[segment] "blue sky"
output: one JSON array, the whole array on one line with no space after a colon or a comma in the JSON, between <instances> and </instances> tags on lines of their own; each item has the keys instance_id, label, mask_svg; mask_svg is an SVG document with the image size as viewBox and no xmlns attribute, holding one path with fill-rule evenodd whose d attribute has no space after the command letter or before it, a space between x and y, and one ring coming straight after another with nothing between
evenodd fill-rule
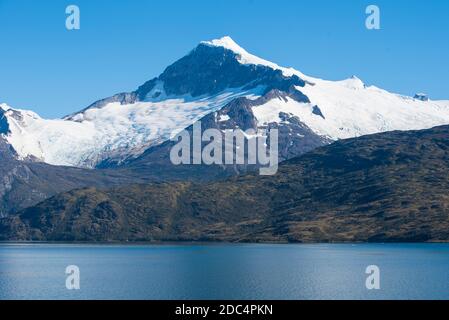
<instances>
[{"instance_id":1,"label":"blue sky","mask_svg":"<svg viewBox=\"0 0 449 320\"><path fill-rule=\"evenodd\" d=\"M68 1L0 0L0 100L18 108L31 109L45 117L60 117L83 108L96 100L119 92L135 90L142 83L160 74L164 68L190 51L198 42L228 35L250 52L284 66L291 66L309 75L334 80L343 79L355 74L368 84L373 84L391 91L409 95L419 92L425 92L435 99L449 99L449 0L422 1L406 0L346 0L342 1L260 0L74 0ZM69 31L65 28L65 8L72 3L78 5L81 12L81 30ZM381 10L381 30L366 30L365 25L365 8L370 4L377 4Z\"/></svg>"}]
</instances>

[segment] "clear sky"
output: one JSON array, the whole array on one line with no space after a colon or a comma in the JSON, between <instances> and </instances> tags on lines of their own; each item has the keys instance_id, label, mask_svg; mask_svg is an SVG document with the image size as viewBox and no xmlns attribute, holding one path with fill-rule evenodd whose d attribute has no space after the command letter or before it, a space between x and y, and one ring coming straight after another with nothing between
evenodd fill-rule
<instances>
[{"instance_id":1,"label":"clear sky","mask_svg":"<svg viewBox=\"0 0 449 320\"><path fill-rule=\"evenodd\" d=\"M97 100L119 92L135 90L142 83L158 75L170 64L186 54L201 41L229 35L249 52L287 67L291 66L309 75L337 81L355 75L364 81L394 92L409 95L419 92L426 92L434 99L449 99L449 0L374 0L370 1L356 0L329 1L321 0L129 0L0 0L0 101L17 108L32 109L44 117L60 117L83 108ZM65 8L71 4L79 5L81 13L81 30L69 31L65 28ZM381 30L366 30L365 25L365 8L370 4L379 5L381 12Z\"/></svg>"}]
</instances>

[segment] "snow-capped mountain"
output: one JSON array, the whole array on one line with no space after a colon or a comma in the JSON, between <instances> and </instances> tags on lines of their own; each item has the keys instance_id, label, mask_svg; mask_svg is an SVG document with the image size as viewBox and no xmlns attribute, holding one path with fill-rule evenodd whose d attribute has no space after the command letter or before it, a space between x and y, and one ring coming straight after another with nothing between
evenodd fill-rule
<instances>
[{"instance_id":1,"label":"snow-capped mountain","mask_svg":"<svg viewBox=\"0 0 449 320\"><path fill-rule=\"evenodd\" d=\"M200 120L207 122L209 127L217 127L224 130L238 127L242 129L280 127L280 149L283 160L335 140L394 130L423 129L449 123L449 101L436 101L407 97L388 92L373 86L366 86L357 76L341 81L327 81L307 76L291 68L284 68L250 54L228 37L219 39L200 43L194 50L167 68L160 76L145 83L134 92L122 93L96 102L87 108L62 119L52 120L43 119L33 112L15 109L4 104L0 105L0 134L12 147L21 159L36 159L50 164L84 167L95 167L125 162L139 157L147 150L162 144L177 132Z\"/></svg>"}]
</instances>

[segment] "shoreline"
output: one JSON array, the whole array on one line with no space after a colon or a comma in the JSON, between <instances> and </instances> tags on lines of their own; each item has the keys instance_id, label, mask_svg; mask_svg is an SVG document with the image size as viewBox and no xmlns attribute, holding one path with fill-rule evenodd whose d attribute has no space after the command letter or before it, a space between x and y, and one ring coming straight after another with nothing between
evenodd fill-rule
<instances>
[{"instance_id":1,"label":"shoreline","mask_svg":"<svg viewBox=\"0 0 449 320\"><path fill-rule=\"evenodd\" d=\"M83 245L90 246L94 245L99 246L126 246L130 247L135 246L199 246L197 247L206 246L244 246L249 245L254 246L262 245L278 246L297 246L330 245L404 245L449 244L449 241L417 242L305 242L301 243L297 242L238 242L198 241L171 241L149 242L102 242L76 241L72 242L60 241L0 241L0 246L3 245Z\"/></svg>"}]
</instances>

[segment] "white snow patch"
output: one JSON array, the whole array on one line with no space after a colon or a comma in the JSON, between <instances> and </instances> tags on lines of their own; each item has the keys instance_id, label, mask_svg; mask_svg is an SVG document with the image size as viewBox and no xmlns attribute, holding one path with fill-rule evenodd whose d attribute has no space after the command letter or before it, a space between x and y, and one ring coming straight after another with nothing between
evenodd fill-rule
<instances>
[{"instance_id":1,"label":"white snow patch","mask_svg":"<svg viewBox=\"0 0 449 320\"><path fill-rule=\"evenodd\" d=\"M20 121L12 117L12 108L6 113L11 133L6 136L7 141L13 146L22 159L31 155L49 164L85 167L92 167L106 158L117 156L137 156L144 152L148 147L164 142L177 132L182 130L209 113L217 111L237 97L248 95L253 96L258 94L253 91L230 90L214 96L195 99L182 97L153 102L140 102L132 104L122 105L118 102L108 104L101 108L92 108L73 116L72 120L65 119L49 120L43 119L33 112L17 110L23 116Z\"/></svg>"},{"instance_id":2,"label":"white snow patch","mask_svg":"<svg viewBox=\"0 0 449 320\"><path fill-rule=\"evenodd\" d=\"M230 120L230 119L229 115L219 115L218 122L224 122Z\"/></svg>"},{"instance_id":3,"label":"white snow patch","mask_svg":"<svg viewBox=\"0 0 449 320\"><path fill-rule=\"evenodd\" d=\"M3 109L1 110L6 111L10 109L10 108L7 104L3 103L0 103L0 109Z\"/></svg>"},{"instance_id":4,"label":"white snow patch","mask_svg":"<svg viewBox=\"0 0 449 320\"><path fill-rule=\"evenodd\" d=\"M339 81L335 82L320 80L313 86L297 87L310 99L312 103L300 103L288 97L288 102L275 99L261 106L252 107L254 114L260 124L266 124L272 122L281 122L278 113L282 112L295 115L315 132L320 135L326 136L334 140L355 137L363 135L395 130L412 130L425 129L440 125L449 124L449 101L421 101L388 92L373 86L366 87L360 83L358 79L353 78L347 81ZM312 112L315 105L319 107L325 118L316 115Z\"/></svg>"}]
</instances>

